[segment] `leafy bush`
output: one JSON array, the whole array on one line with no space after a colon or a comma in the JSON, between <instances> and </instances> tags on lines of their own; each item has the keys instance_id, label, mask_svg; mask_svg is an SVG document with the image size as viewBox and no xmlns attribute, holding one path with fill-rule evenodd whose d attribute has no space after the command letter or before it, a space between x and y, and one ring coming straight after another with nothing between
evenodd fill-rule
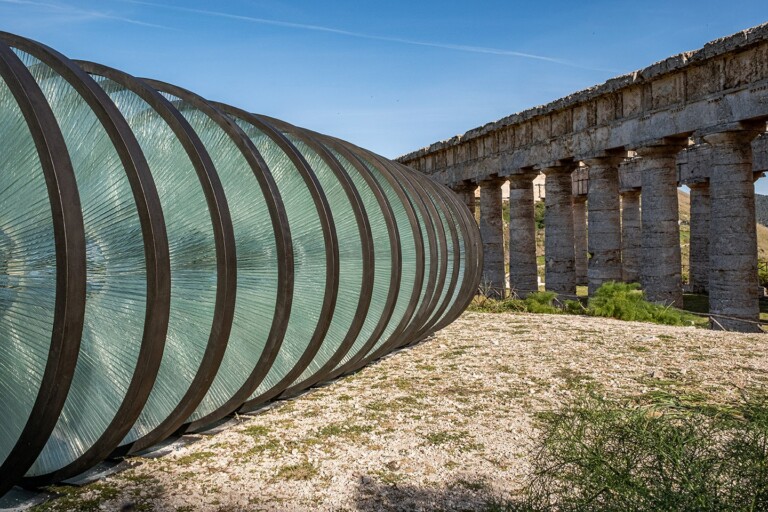
<instances>
[{"instance_id":1,"label":"leafy bush","mask_svg":"<svg viewBox=\"0 0 768 512\"><path fill-rule=\"evenodd\" d=\"M674 308L651 303L645 300L639 284L633 283L607 282L598 289L589 300L587 314L593 316L608 317L632 321L641 321L672 325L690 325L697 322L699 318Z\"/></svg>"},{"instance_id":2,"label":"leafy bush","mask_svg":"<svg viewBox=\"0 0 768 512\"><path fill-rule=\"evenodd\" d=\"M759 285L764 287L768 287L768 261L764 259L758 259L758 275Z\"/></svg>"},{"instance_id":3,"label":"leafy bush","mask_svg":"<svg viewBox=\"0 0 768 512\"><path fill-rule=\"evenodd\" d=\"M746 511L768 510L768 397L764 391L745 396L741 403L731 407L687 405L681 400L671 400L666 405L633 402L629 400L609 400L590 394L557 411L539 416L540 435L532 463L533 471L521 500L507 504L493 503L492 510L563 511Z\"/></svg>"},{"instance_id":4,"label":"leafy bush","mask_svg":"<svg viewBox=\"0 0 768 512\"><path fill-rule=\"evenodd\" d=\"M617 318L623 320L640 321L671 325L692 325L707 326L707 320L671 307L667 307L646 301L637 283L608 282L602 285L589 300L587 307L577 300L561 301L555 292L535 292L522 299L515 297L496 300L481 294L474 299L468 309L472 311L501 313L510 311L517 312L558 314L562 313Z\"/></svg>"},{"instance_id":5,"label":"leafy bush","mask_svg":"<svg viewBox=\"0 0 768 512\"><path fill-rule=\"evenodd\" d=\"M562 309L554 304L558 294L554 292L535 292L530 294L522 301L527 312L534 313L563 313Z\"/></svg>"},{"instance_id":6,"label":"leafy bush","mask_svg":"<svg viewBox=\"0 0 768 512\"><path fill-rule=\"evenodd\" d=\"M534 208L534 218L536 229L539 230L545 229L545 221L546 205L544 200L535 203Z\"/></svg>"},{"instance_id":7,"label":"leafy bush","mask_svg":"<svg viewBox=\"0 0 768 512\"><path fill-rule=\"evenodd\" d=\"M470 305L468 309L472 311L489 312L497 313L511 311L517 312L540 313L557 314L565 312L557 301L557 294L553 292L533 292L524 299L521 299L515 296L501 300L496 300L480 295L476 297Z\"/></svg>"}]
</instances>

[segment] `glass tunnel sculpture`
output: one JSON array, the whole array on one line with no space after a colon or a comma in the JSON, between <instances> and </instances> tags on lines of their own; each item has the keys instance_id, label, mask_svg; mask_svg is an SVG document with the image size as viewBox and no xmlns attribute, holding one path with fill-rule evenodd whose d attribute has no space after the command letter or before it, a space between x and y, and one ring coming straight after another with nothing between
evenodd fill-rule
<instances>
[{"instance_id":1,"label":"glass tunnel sculpture","mask_svg":"<svg viewBox=\"0 0 768 512\"><path fill-rule=\"evenodd\" d=\"M74 61L43 45L12 34L0 33L0 388L0 497L16 484L37 486L71 478L106 459L140 452L176 433L200 430L233 413L252 411L269 400L285 397L357 369L395 349L417 341L451 322L463 311L477 290L482 266L482 246L473 216L452 192L408 168L346 142L206 99L173 85L136 77L95 63Z\"/></svg>"}]
</instances>

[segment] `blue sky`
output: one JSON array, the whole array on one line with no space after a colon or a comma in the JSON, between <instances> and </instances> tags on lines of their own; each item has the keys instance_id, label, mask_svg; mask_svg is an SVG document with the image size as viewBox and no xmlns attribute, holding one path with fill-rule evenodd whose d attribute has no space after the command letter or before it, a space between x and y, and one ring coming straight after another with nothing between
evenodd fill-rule
<instances>
[{"instance_id":1,"label":"blue sky","mask_svg":"<svg viewBox=\"0 0 768 512\"><path fill-rule=\"evenodd\" d=\"M686 50L697 49L708 41L768 21L765 0L673 2L665 1L476 1L317 1L239 0L218 2L163 0L0 0L0 29L30 37L51 46L70 57L103 63L137 75L175 83L205 96L355 142L391 158L524 109L544 103Z\"/></svg>"}]
</instances>

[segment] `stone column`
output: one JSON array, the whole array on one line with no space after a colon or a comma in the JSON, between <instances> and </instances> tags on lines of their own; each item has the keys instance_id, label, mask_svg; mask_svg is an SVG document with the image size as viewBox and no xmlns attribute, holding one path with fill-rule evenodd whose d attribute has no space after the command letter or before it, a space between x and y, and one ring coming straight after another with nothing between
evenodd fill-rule
<instances>
[{"instance_id":1,"label":"stone column","mask_svg":"<svg viewBox=\"0 0 768 512\"><path fill-rule=\"evenodd\" d=\"M478 187L477 184L465 181L454 185L451 188L460 198L463 203L467 205L474 218L476 215L476 199L475 192Z\"/></svg>"},{"instance_id":2,"label":"stone column","mask_svg":"<svg viewBox=\"0 0 768 512\"><path fill-rule=\"evenodd\" d=\"M643 201L642 214L642 261L641 282L647 301L678 307L683 306L681 275L681 262L676 155L685 147L681 142L638 148L637 152L641 156Z\"/></svg>"},{"instance_id":3,"label":"stone column","mask_svg":"<svg viewBox=\"0 0 768 512\"><path fill-rule=\"evenodd\" d=\"M623 158L610 156L585 160L586 164L589 168L588 207L589 228L588 235L588 286L590 296L604 283L610 281L622 281L621 254L621 241L620 208L618 186L618 165Z\"/></svg>"},{"instance_id":4,"label":"stone column","mask_svg":"<svg viewBox=\"0 0 768 512\"><path fill-rule=\"evenodd\" d=\"M571 173L575 168L575 164L545 168L542 172L546 175L545 189L545 285L547 290L559 293L575 295L576 289L576 277L574 243L574 217Z\"/></svg>"},{"instance_id":5,"label":"stone column","mask_svg":"<svg viewBox=\"0 0 768 512\"><path fill-rule=\"evenodd\" d=\"M533 196L533 180L538 172L527 172L523 174L515 174L510 176L510 194L509 199L510 211L509 234L509 257L510 291L522 297L538 290L538 280L536 256L535 221L535 216Z\"/></svg>"},{"instance_id":6,"label":"stone column","mask_svg":"<svg viewBox=\"0 0 768 512\"><path fill-rule=\"evenodd\" d=\"M709 255L710 205L709 182L703 181L698 183L689 183L690 191L690 225L689 268L689 282L692 293L705 294L709 291Z\"/></svg>"},{"instance_id":7,"label":"stone column","mask_svg":"<svg viewBox=\"0 0 768 512\"><path fill-rule=\"evenodd\" d=\"M733 318L714 317L713 327L745 332L760 331L757 325L738 321L738 318L756 322L759 318L759 302L757 268L757 252L754 187L753 181L751 140L759 134L754 131L729 131L708 135L703 138L712 146L710 177L709 297L710 301L710 313Z\"/></svg>"},{"instance_id":8,"label":"stone column","mask_svg":"<svg viewBox=\"0 0 768 512\"><path fill-rule=\"evenodd\" d=\"M502 208L502 195L501 186L505 180L498 178L491 178L480 182L480 219L479 226L483 243L483 254L484 258L483 273L480 285L481 289L490 297L501 298L505 297L506 285L504 255Z\"/></svg>"},{"instance_id":9,"label":"stone column","mask_svg":"<svg viewBox=\"0 0 768 512\"><path fill-rule=\"evenodd\" d=\"M574 247L575 277L577 285L587 285L587 270L588 266L587 251L587 219L586 196L582 195L575 195L573 199Z\"/></svg>"},{"instance_id":10,"label":"stone column","mask_svg":"<svg viewBox=\"0 0 768 512\"><path fill-rule=\"evenodd\" d=\"M622 220L621 218L622 229L622 244L621 248L622 254L622 279L626 282L640 282L640 276L642 237L642 229L640 203L640 191L635 189L630 189L621 193Z\"/></svg>"}]
</instances>

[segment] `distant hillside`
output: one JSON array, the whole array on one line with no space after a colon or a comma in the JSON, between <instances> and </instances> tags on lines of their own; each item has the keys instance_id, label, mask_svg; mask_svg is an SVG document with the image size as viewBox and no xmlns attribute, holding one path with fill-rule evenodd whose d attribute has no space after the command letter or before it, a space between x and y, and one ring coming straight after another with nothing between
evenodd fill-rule
<instances>
[{"instance_id":1,"label":"distant hillside","mask_svg":"<svg viewBox=\"0 0 768 512\"><path fill-rule=\"evenodd\" d=\"M756 217L757 223L768 226L768 196L764 195L756 194L755 195Z\"/></svg>"},{"instance_id":2,"label":"distant hillside","mask_svg":"<svg viewBox=\"0 0 768 512\"><path fill-rule=\"evenodd\" d=\"M683 191L678 189L678 196L679 218L683 223L688 223L690 220L690 195Z\"/></svg>"}]
</instances>

